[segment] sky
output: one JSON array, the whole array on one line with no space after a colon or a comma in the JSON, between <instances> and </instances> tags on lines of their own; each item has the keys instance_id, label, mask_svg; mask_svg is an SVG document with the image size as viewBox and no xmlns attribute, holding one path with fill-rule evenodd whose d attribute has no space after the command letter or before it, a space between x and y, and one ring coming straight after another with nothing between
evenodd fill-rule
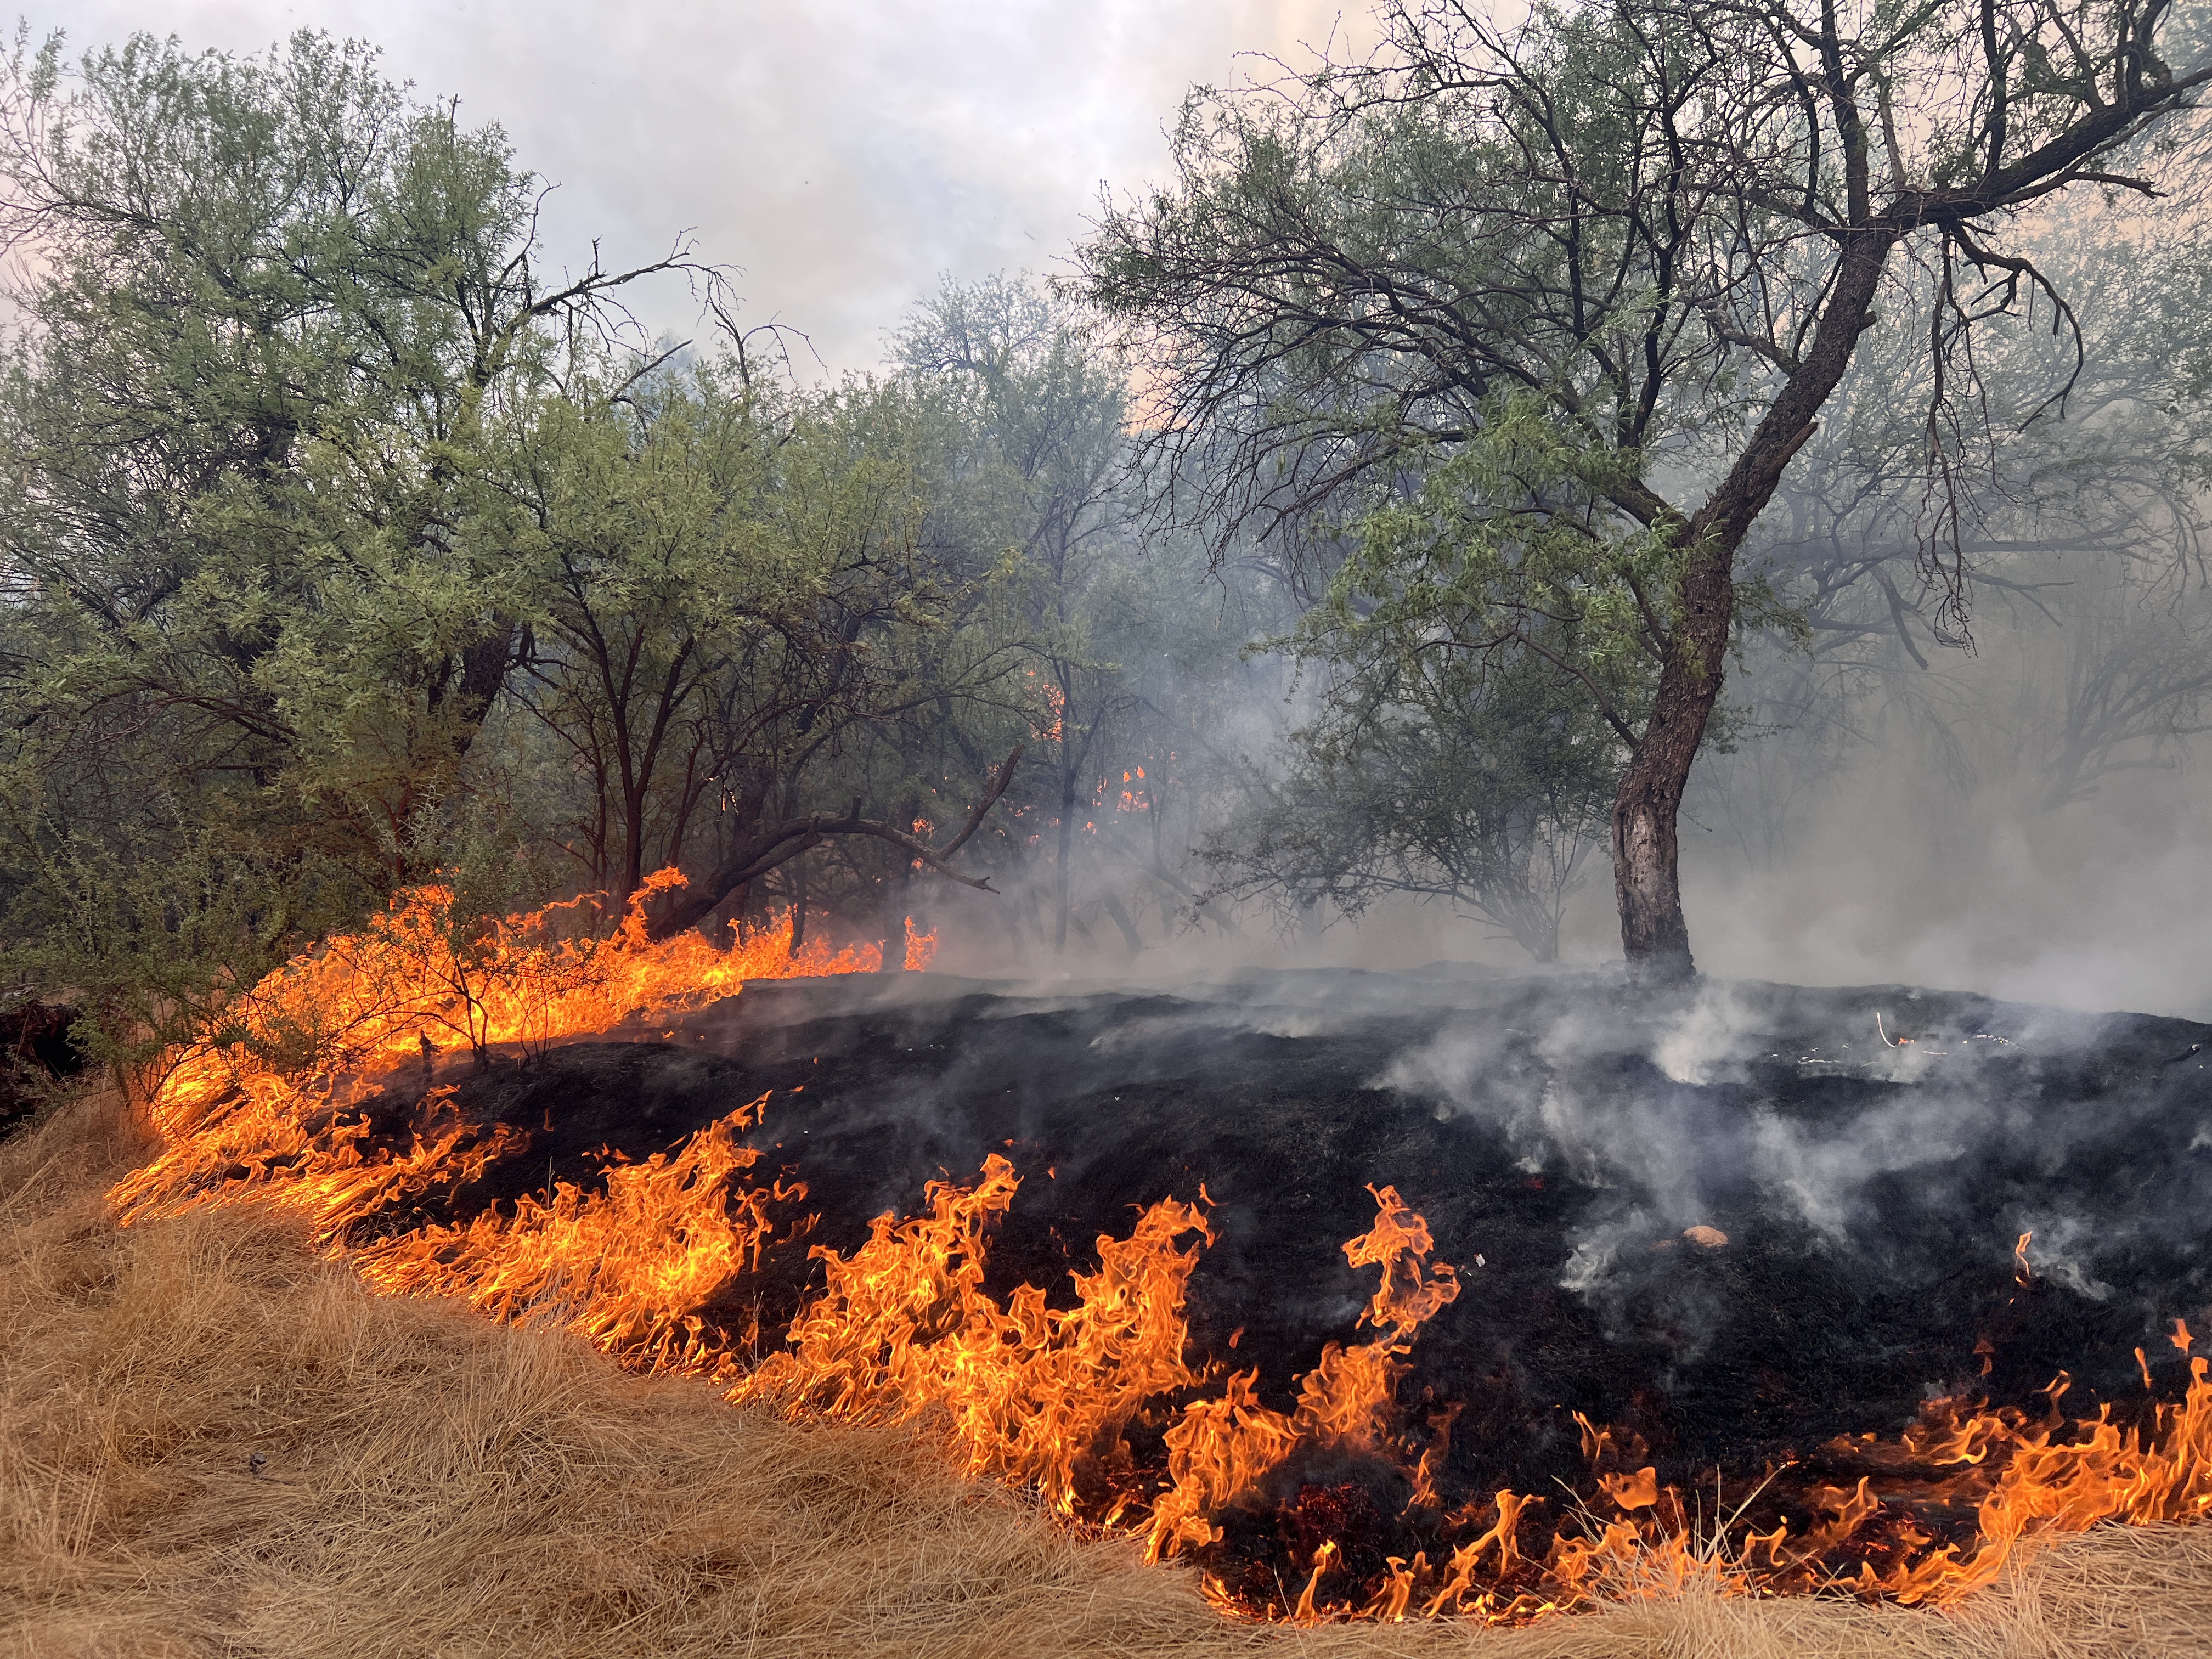
<instances>
[{"instance_id":1,"label":"sky","mask_svg":"<svg viewBox=\"0 0 2212 1659\"><path fill-rule=\"evenodd\" d=\"M544 218L545 253L572 269L587 259L595 237L609 265L648 262L688 230L702 258L740 268L744 319L802 330L829 372L865 369L881 361L884 335L939 276L1060 270L1105 188L1128 192L1165 175L1168 127L1188 88L1270 73L1250 52L1310 63L1306 49L1370 34L1364 7L1307 0L949 0L926 5L912 0L67 0L27 12L33 33L64 30L74 52L143 30L178 36L185 46L254 53L302 27L382 46L386 70L425 99L458 94L465 118L504 127L520 164L556 186ZM679 281L646 295L640 310L653 331L692 332L698 311Z\"/></svg>"}]
</instances>

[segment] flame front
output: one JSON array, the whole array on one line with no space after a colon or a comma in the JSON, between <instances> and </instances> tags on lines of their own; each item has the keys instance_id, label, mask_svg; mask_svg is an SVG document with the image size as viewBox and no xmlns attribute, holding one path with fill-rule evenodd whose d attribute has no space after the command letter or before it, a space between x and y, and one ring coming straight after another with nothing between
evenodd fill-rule
<instances>
[{"instance_id":1,"label":"flame front","mask_svg":"<svg viewBox=\"0 0 2212 1659\"><path fill-rule=\"evenodd\" d=\"M1120 1433L1150 1399L1201 1380L1185 1363L1184 1285L1200 1255L1184 1238L1211 1242L1211 1231L1196 1206L1167 1199L1145 1211L1127 1239L1097 1237L1098 1270L1073 1276L1079 1302L1066 1311L1048 1309L1042 1289L1023 1285L1001 1305L981 1289L988 1224L1007 1209L1019 1184L1010 1162L994 1153L974 1188L930 1182L927 1214L900 1224L888 1212L876 1218L870 1240L848 1258L816 1246L828 1272L828 1287L792 1326L789 1345L735 1383L733 1401L764 1400L848 1419L904 1420L935 1407L945 1413L969 1470L1036 1487L1062 1515L1076 1515L1085 1497L1120 1517L1103 1474L1128 1465ZM1080 1491L1087 1470L1101 1474Z\"/></svg>"},{"instance_id":2,"label":"flame front","mask_svg":"<svg viewBox=\"0 0 2212 1659\"><path fill-rule=\"evenodd\" d=\"M374 1146L362 1106L409 1063L432 1066L447 1047L480 1054L503 1044L533 1048L612 1030L632 1015L678 1013L735 993L744 980L874 970L881 957L875 946L836 950L815 941L793 954L788 922L725 951L691 931L659 944L647 940L643 903L683 879L668 870L650 878L611 938L562 937L560 925L577 907L560 904L472 930L457 919L450 891L433 885L402 895L358 933L337 937L277 970L242 997L222 1024L175 1057L150 1102L161 1152L118 1186L113 1199L122 1221L246 1194L308 1216L320 1241L333 1242L356 1218L439 1188L466 1183L509 1146L510 1135L460 1126L416 1131L408 1146Z\"/></svg>"},{"instance_id":3,"label":"flame front","mask_svg":"<svg viewBox=\"0 0 2212 1659\"><path fill-rule=\"evenodd\" d=\"M1578 1503L1501 1489L1449 1506L1437 1492L1460 1404L1445 1403L1411 1427L1396 1396L1421 1328L1463 1293L1421 1217L1389 1186L1374 1186L1375 1223L1342 1247L1352 1267L1381 1273L1358 1322L1365 1340L1326 1344L1316 1365L1271 1407L1260 1373L1192 1352L1187 1285L1213 1234L1204 1204L1165 1198L1139 1213L1126 1238L1101 1234L1066 1306L1027 1283L997 1298L984 1288L990 1237L1021 1187L1013 1164L994 1153L973 1183L930 1182L917 1215L882 1214L851 1255L813 1245L825 1282L763 1359L761 1332L710 1316L764 1260L809 1232L803 1185L750 1184L763 1096L640 1163L605 1153L596 1182L562 1181L465 1220L422 1219L528 1139L523 1131L465 1122L435 1071L451 1048L537 1047L696 1007L753 978L873 969L874 949L791 952L788 929L723 951L695 934L651 944L635 906L611 939L562 937L562 906L470 933L455 923L450 894L428 888L257 985L226 1024L176 1058L151 1103L161 1151L111 1195L125 1224L212 1202L256 1202L304 1217L314 1238L387 1293L454 1295L495 1317L553 1316L632 1366L715 1376L732 1400L845 1420L939 1422L965 1471L1036 1490L1060 1516L1140 1536L1150 1559L1194 1559L1208 1595L1230 1613L1297 1621L1452 1615L1503 1623L1705 1582L1744 1595L1833 1588L1912 1603L1947 1603L1992 1580L2024 1541L2100 1523L2198 1521L2212 1510L2212 1380L2179 1320L2170 1341L2191 1359L2186 1394L2133 1423L2064 1418L2062 1375L2040 1415L1938 1400L1895 1442L1860 1436L1823 1449L1827 1466L1865 1473L1777 1498L1765 1481L1747 1486L1726 1522L1699 1524L1632 1437L1582 1422L1590 1492ZM1321 1466L1393 1471L1407 1496L1397 1516L1358 1511L1364 1489L1309 1474ZM1234 1556L1238 1528L1267 1515L1292 1553L1261 1575ZM380 1093L418 1066L422 1097L403 1133L376 1127ZM1930 1505L1975 1513L1974 1535L1939 1542L1914 1520ZM908 923L905 965L925 965L936 941ZM1382 1554L1367 1534L1418 1538L1412 1553ZM2031 1275L2024 1236L2014 1270Z\"/></svg>"},{"instance_id":4,"label":"flame front","mask_svg":"<svg viewBox=\"0 0 2212 1659\"><path fill-rule=\"evenodd\" d=\"M1379 1210L1373 1229L1342 1247L1352 1266L1381 1265L1384 1274L1361 1320L1384 1331L1376 1340L1350 1347L1327 1343L1318 1365L1301 1380L1295 1409L1286 1415L1259 1403L1256 1371L1234 1377L1219 1400L1191 1405L1167 1435L1170 1486L1156 1504L1147 1534L1147 1558L1154 1560L1212 1543L1221 1535L1212 1520L1305 1445L1335 1446L1364 1452L1382 1452L1395 1420L1394 1394L1405 1355L1419 1325L1459 1295L1455 1269L1426 1261L1432 1246L1425 1220L1406 1207L1394 1187L1370 1188ZM1415 1483L1415 1501L1431 1497L1425 1463ZM1314 1584L1309 1583L1303 1604L1310 1604Z\"/></svg>"},{"instance_id":5,"label":"flame front","mask_svg":"<svg viewBox=\"0 0 2212 1659\"><path fill-rule=\"evenodd\" d=\"M514 1318L550 1306L572 1310L570 1326L606 1351L654 1366L696 1365L712 1351L696 1310L720 1287L757 1267L774 1224L769 1207L804 1197L805 1187L744 1188L737 1180L758 1160L757 1149L738 1144L736 1135L756 1122L765 1097L702 1128L675 1152L605 1169L605 1192L587 1194L573 1182L556 1182L547 1197L521 1196L512 1216L489 1209L463 1225L429 1224L351 1252L355 1267L373 1285L392 1293L454 1294L494 1316Z\"/></svg>"}]
</instances>

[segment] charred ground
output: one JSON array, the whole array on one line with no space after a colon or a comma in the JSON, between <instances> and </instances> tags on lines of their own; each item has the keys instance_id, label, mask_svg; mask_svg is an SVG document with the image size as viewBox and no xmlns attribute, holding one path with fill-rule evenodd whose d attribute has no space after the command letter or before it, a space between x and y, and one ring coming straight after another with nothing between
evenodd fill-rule
<instances>
[{"instance_id":1,"label":"charred ground","mask_svg":"<svg viewBox=\"0 0 2212 1659\"><path fill-rule=\"evenodd\" d=\"M1468 1292L1423 1333L1416 1378L1523 1437L1555 1410L1631 1425L1692 1464L1904 1420L1927 1390L1977 1386L2023 1403L2063 1366L2094 1396L2128 1407L2144 1392L2132 1351L2212 1302L2202 1234L2188 1224L2212 1197L2212 1028L2142 1016L2093 1018L1892 988L1738 988L1739 1030L1706 1082L1678 1081L1651 1058L1686 1011L1601 979L1498 981L1332 974L1271 976L1177 994L1105 991L1042 1000L909 977L761 984L647 1041L576 1044L475 1072L446 1062L463 1115L524 1131L523 1147L451 1201L450 1216L597 1172L602 1146L640 1158L763 1093L763 1168L807 1182L813 1243L849 1250L882 1210L912 1212L928 1179L969 1179L987 1152L1005 1150L1026 1178L990 1257L993 1283L1060 1287L1098 1232L1123 1232L1138 1206L1206 1188L1217 1239L1191 1284L1194 1340L1250 1364L1279 1389L1351 1328L1369 1288L1338 1249L1372 1218L1366 1183L1395 1183L1464 1274ZM1824 1172L1830 1191L1774 1190L1771 1167L1749 1153L1782 1128L1857 1165ZM2015 1281L2014 1237L2055 1218L2069 1236L2063 1272ZM1632 1137L1610 1150L1589 1144L1602 1121L1561 1129L1560 1095L1634 1109ZM1612 1258L1583 1291L1560 1283L1592 1234L1608 1235ZM744 1293L796 1302L804 1251ZM1652 1137L1670 1139L1695 1176L1633 1166ZM1928 1050L1964 1036L1996 1044L1919 1056L1876 1036L1876 1015ZM1717 1226L1731 1243L1710 1250L1679 1240L1685 1224ZM1406 1065L1461 1044L1462 1076ZM1808 1200L1841 1212L1839 1233L1808 1219Z\"/></svg>"},{"instance_id":2,"label":"charred ground","mask_svg":"<svg viewBox=\"0 0 2212 1659\"><path fill-rule=\"evenodd\" d=\"M972 1180L990 1152L1012 1158L1024 1184L991 1245L988 1283L1000 1294L1027 1280L1061 1299L1099 1233L1125 1234L1140 1206L1206 1194L1215 1236L1188 1285L1193 1345L1231 1369L1257 1368L1265 1400L1283 1407L1328 1340L1351 1341L1374 1273L1351 1269L1340 1247L1375 1218L1368 1183L1395 1185L1462 1273L1463 1293L1421 1331L1397 1396L1417 1438L1456 1407L1441 1495L1552 1491L1587 1477L1576 1413L1645 1444L1662 1480L1687 1487L1792 1463L1795 1484L1864 1473L1833 1437L1902 1430L1931 1395L1977 1396L2044 1413L2054 1376L2070 1372L2066 1414L2133 1416L2187 1379L2167 1332L2212 1307L2204 1224L2212 1205L2212 1027L2145 1016L2090 1016L1899 988L1817 989L1747 984L1654 993L1602 973L1497 980L1446 968L1418 974L1277 973L1163 992L1106 988L1043 995L925 975L760 983L678 1024L473 1068L450 1058L387 1088L377 1116L401 1133L424 1083L451 1084L462 1116L520 1132L517 1151L433 1206L453 1219L568 1179L591 1185L608 1149L641 1158L763 1094L757 1175L805 1182L790 1241L701 1312L727 1328L776 1334L821 1279L809 1246L852 1250L880 1212L914 1213L930 1179ZM1382 1467L1292 1467L1266 1527L1393 1536L1391 1525L1321 1507L1398 1513L1404 1477ZM1972 1522L1936 1505L1923 1520L1938 1532ZM1726 1234L1720 1249L1684 1239L1692 1224ZM416 1224L420 1211L380 1218L379 1231ZM2033 1231L2023 1276L2013 1245Z\"/></svg>"}]
</instances>

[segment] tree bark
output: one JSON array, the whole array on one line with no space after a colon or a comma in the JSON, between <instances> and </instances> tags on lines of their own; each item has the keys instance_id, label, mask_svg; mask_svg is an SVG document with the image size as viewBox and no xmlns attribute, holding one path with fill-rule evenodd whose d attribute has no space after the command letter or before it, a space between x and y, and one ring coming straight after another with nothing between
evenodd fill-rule
<instances>
[{"instance_id":1,"label":"tree bark","mask_svg":"<svg viewBox=\"0 0 2212 1659\"><path fill-rule=\"evenodd\" d=\"M1070 909L1069 863L1072 854L1073 836L1072 817L1075 800L1072 771L1065 773L1061 791L1055 875L1056 919L1054 945L1055 955L1064 954L1066 945Z\"/></svg>"},{"instance_id":2,"label":"tree bark","mask_svg":"<svg viewBox=\"0 0 2212 1659\"><path fill-rule=\"evenodd\" d=\"M888 973L903 972L914 860L902 860L886 884L889 912L884 916L884 937L882 942L878 971ZM914 826L920 812L919 798L909 796L902 809L902 823Z\"/></svg>"},{"instance_id":3,"label":"tree bark","mask_svg":"<svg viewBox=\"0 0 2212 1659\"><path fill-rule=\"evenodd\" d=\"M1684 641L1665 664L1644 734L1620 785L1613 813L1612 850L1624 954L1633 968L1657 978L1685 978L1695 972L1679 890L1677 817L1689 774L1723 681L1724 653L1733 611L1732 551L1703 555L1692 565L1684 582L1691 641ZM1717 635L1717 647L1707 649L1708 635Z\"/></svg>"},{"instance_id":4,"label":"tree bark","mask_svg":"<svg viewBox=\"0 0 2212 1659\"><path fill-rule=\"evenodd\" d=\"M1624 953L1632 969L1658 980L1686 978L1695 972L1680 894L1677 823L1683 793L1723 683L1733 615L1735 558L1753 522L1767 504L1789 461L1814 431L1814 416L1846 372L1857 338L1870 322L1872 297L1899 232L1887 226L1847 232L1832 289L1809 345L1724 478L1678 532L1692 551L1683 584L1681 623L1669 645L1647 726L1619 787L1613 815L1612 847Z\"/></svg>"},{"instance_id":5,"label":"tree bark","mask_svg":"<svg viewBox=\"0 0 2212 1659\"><path fill-rule=\"evenodd\" d=\"M1103 895L1103 908L1121 934L1133 960L1141 955L1143 948L1142 939L1117 894L1109 887Z\"/></svg>"}]
</instances>

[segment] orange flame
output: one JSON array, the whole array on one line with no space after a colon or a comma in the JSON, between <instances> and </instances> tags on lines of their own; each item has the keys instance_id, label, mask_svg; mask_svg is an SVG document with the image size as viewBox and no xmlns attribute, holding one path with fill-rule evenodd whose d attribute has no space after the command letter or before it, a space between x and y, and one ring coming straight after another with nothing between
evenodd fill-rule
<instances>
[{"instance_id":1,"label":"orange flame","mask_svg":"<svg viewBox=\"0 0 2212 1659\"><path fill-rule=\"evenodd\" d=\"M1789 1515L1700 1532L1633 1437L1581 1423L1594 1492L1580 1512L1504 1489L1441 1518L1435 1486L1459 1406L1431 1412L1425 1437L1405 1431L1395 1396L1419 1328L1462 1293L1455 1270L1435 1260L1429 1226L1389 1186L1373 1187L1375 1224L1343 1247L1349 1263L1382 1273L1360 1318L1369 1340L1328 1344L1285 1413L1262 1402L1258 1377L1190 1352L1187 1283L1212 1232L1203 1206L1166 1199L1139 1213L1127 1237L1097 1237L1096 1270L1074 1273L1072 1306L1024 1284L1000 1300L983 1289L990 1233L1019 1190L1013 1164L993 1153L975 1183L931 1182L920 1215L883 1214L850 1256L815 1246L827 1281L769 1358L748 1367L760 1334L707 1323L701 1310L813 1224L793 1210L804 1187L747 1185L763 1097L639 1164L605 1153L597 1191L570 1180L470 1218L368 1239L356 1224L407 1203L434 1207L528 1139L527 1131L461 1121L450 1085L428 1087L401 1141L367 1109L395 1073L418 1065L433 1085L441 1047L536 1046L696 1006L753 978L874 969L875 950L790 951L787 927L724 951L695 934L653 944L635 906L611 938L560 937L563 906L471 930L456 921L451 895L435 887L404 896L368 927L296 960L252 990L224 1025L177 1057L151 1104L161 1150L111 1195L124 1223L223 1200L265 1203L306 1217L315 1237L386 1292L459 1295L493 1316L553 1316L631 1365L714 1375L736 1400L859 1420L941 1419L966 1469L1034 1489L1060 1514L1139 1535L1152 1560L1204 1551L1224 1539L1224 1521L1309 1448L1346 1450L1400 1467L1441 1559L1395 1557L1363 1581L1333 1535L1294 1559L1296 1595L1249 1601L1209 1570L1204 1593L1227 1613L1296 1621L1449 1616L1516 1622L1622 1596L1671 1595L1694 1580L1747 1595L1834 1587L1910 1603L1947 1603L1992 1580L2029 1540L2100 1523L2200 1521L2212 1512L2212 1360L2191 1355L2185 1396L2122 1425L2109 1408L2069 1426L2056 1378L2042 1415L1936 1400L1896 1442L1846 1437L1826 1450L1871 1473L1799 1492ZM1941 1544L1914 1524L1913 1504L1928 1497L1976 1510L1978 1537ZM936 941L908 924L905 964L925 966ZM1162 1450L1141 1460L1127 1431L1142 1422ZM2188 1355L2189 1328L2176 1319L2171 1344ZM2030 1278L2023 1234L2013 1265ZM641 899L681 879L663 872Z\"/></svg>"},{"instance_id":2,"label":"orange flame","mask_svg":"<svg viewBox=\"0 0 2212 1659\"><path fill-rule=\"evenodd\" d=\"M1002 1305L981 1290L988 1227L1010 1205L1019 1183L1010 1162L994 1152L972 1189L942 1181L927 1186L928 1213L900 1224L888 1212L876 1218L870 1240L848 1258L817 1245L829 1279L824 1291L793 1326L789 1349L773 1355L731 1389L733 1401L768 1400L852 1419L904 1420L936 1407L945 1412L969 1470L1036 1486L1060 1513L1073 1514L1084 1465L1127 1457L1118 1435L1149 1399L1200 1380L1184 1362L1183 1288L1200 1252L1178 1246L1190 1234L1210 1243L1211 1231L1195 1206L1167 1199L1145 1211L1127 1240L1097 1237L1098 1271L1073 1275L1079 1304L1066 1311L1048 1309L1042 1290L1024 1285Z\"/></svg>"},{"instance_id":3,"label":"orange flame","mask_svg":"<svg viewBox=\"0 0 2212 1659\"><path fill-rule=\"evenodd\" d=\"M1361 1321L1388 1330L1379 1340L1347 1349L1334 1341L1325 1345L1319 1364L1302 1380L1295 1409L1285 1416L1258 1403L1255 1371L1232 1377L1220 1401L1191 1404L1167 1434L1170 1486L1155 1506L1147 1534L1147 1559L1156 1560L1211 1543L1219 1535L1212 1518L1282 1464L1301 1444L1340 1445L1364 1451L1381 1450L1392 1420L1392 1396L1401 1366L1397 1364L1420 1324L1458 1296L1455 1269L1425 1261L1432 1245L1425 1219L1405 1206L1394 1187L1370 1188L1379 1209L1373 1229L1342 1247L1352 1266L1381 1265L1384 1275ZM1426 1468L1415 1484L1418 1502L1426 1485Z\"/></svg>"},{"instance_id":4,"label":"orange flame","mask_svg":"<svg viewBox=\"0 0 2212 1659\"><path fill-rule=\"evenodd\" d=\"M597 1346L654 1367L696 1364L709 1353L701 1322L688 1313L738 1274L756 1268L772 1224L768 1205L804 1196L804 1185L743 1189L735 1179L757 1162L758 1150L738 1144L736 1134L757 1122L765 1095L694 1133L678 1151L607 1168L603 1195L562 1181L544 1200L524 1195L510 1217L491 1210L459 1226L432 1224L353 1252L355 1267L375 1287L391 1293L458 1294L486 1313L511 1319L550 1306L574 1310L567 1323Z\"/></svg>"},{"instance_id":5,"label":"orange flame","mask_svg":"<svg viewBox=\"0 0 2212 1659\"><path fill-rule=\"evenodd\" d=\"M793 957L788 922L725 951L691 931L658 943L647 939L643 902L683 880L672 869L651 877L611 938L560 937L558 925L576 916L575 902L473 926L457 915L450 890L433 885L399 895L364 927L295 959L242 996L222 1024L176 1057L149 1105L161 1151L117 1187L113 1201L122 1221L176 1212L213 1199L251 1195L307 1215L319 1240L334 1241L354 1218L439 1186L465 1183L514 1143L515 1131L459 1126L415 1134L409 1146L375 1146L362 1106L404 1063L434 1067L441 1049L458 1041L478 1054L504 1044L531 1048L613 1029L632 1015L684 1011L736 992L744 980L873 970L880 957L874 946L839 951L816 941Z\"/></svg>"}]
</instances>

